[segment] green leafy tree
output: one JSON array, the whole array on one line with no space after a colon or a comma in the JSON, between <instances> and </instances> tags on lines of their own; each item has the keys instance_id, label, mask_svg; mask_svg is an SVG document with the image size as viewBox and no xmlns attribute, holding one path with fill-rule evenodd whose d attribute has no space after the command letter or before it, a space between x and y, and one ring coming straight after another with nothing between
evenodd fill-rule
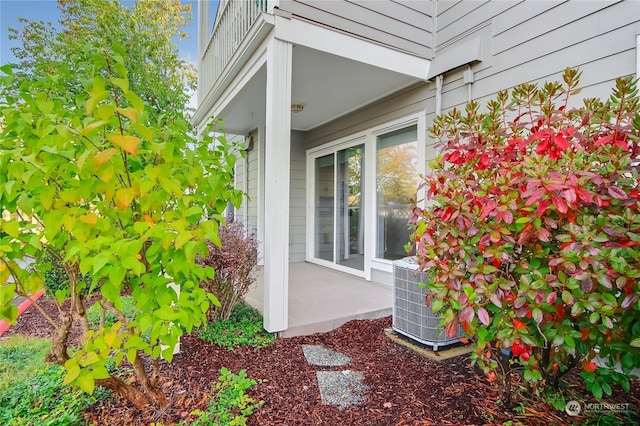
<instances>
[{"instance_id":1,"label":"green leafy tree","mask_svg":"<svg viewBox=\"0 0 640 426\"><path fill-rule=\"evenodd\" d=\"M48 267L45 254L59 260L69 278L68 286L55 292L60 313L58 318L45 317L55 326L50 360L67 368L65 383L73 383L91 394L95 386L107 387L125 396L135 407L166 406L169 402L160 382L160 357L171 361L179 336L205 321L205 312L216 299L199 285L214 276L214 269L196 264L196 255L207 256L207 240L219 243L218 226L224 222L223 213L229 201L238 207L243 194L233 188L233 170L236 159L235 147L222 136L206 133L202 141L194 139L181 111L168 110L157 114L131 88L127 65L128 50L116 43L112 49L86 48L84 57L80 51L68 68L62 66L53 74L31 78L13 76L9 66L2 67L0 90L0 202L3 217L0 236L0 318L15 322L16 311L11 302L14 294L29 296L43 286L42 275ZM88 322L85 307L87 290L99 296L99 305L119 320L107 329ZM127 383L106 367L110 359L118 366L126 359L134 367L137 384ZM84 332L79 348L70 352L69 332L74 324L80 324ZM129 318L123 311L122 292L132 296L135 314ZM91 74L74 82L67 79L80 65ZM17 260L29 257L36 262L26 269ZM69 91L69 82L83 90ZM144 359L150 360L150 370L146 369Z\"/></svg>"},{"instance_id":2,"label":"green leafy tree","mask_svg":"<svg viewBox=\"0 0 640 426\"><path fill-rule=\"evenodd\" d=\"M24 25L20 30L10 27L10 38L20 42L20 46L12 49L19 63L14 65L14 73L18 76L42 77L48 73L56 74L59 82L67 84L70 90L79 93L83 91L82 80L77 77L89 78L86 62L81 60L85 55L86 45L111 46L119 43L128 53L123 58L128 74L130 90L139 95L152 111L183 110L189 99L189 93L194 91L197 78L194 66L179 59L177 47L173 41L174 37L186 38L187 34L183 29L191 19L191 5L182 5L178 0L142 0L131 2L96 0L57 0L61 14L59 31L49 23L19 19Z\"/></svg>"},{"instance_id":3,"label":"green leafy tree","mask_svg":"<svg viewBox=\"0 0 640 426\"><path fill-rule=\"evenodd\" d=\"M569 69L564 72L564 83L526 84L499 93L482 114L478 102L469 102L464 112L455 109L436 119L431 131L442 146L442 155L431 163L432 170L422 183L432 204L425 210L415 205L412 236L421 270L428 271L431 308L441 313L446 330L453 336L460 323L476 346L473 357L492 377L501 372L508 393L513 362L523 368L525 380L556 386L561 376L574 366L580 366L589 390L598 398L611 393L611 383L618 383L628 392L631 369L640 365L640 210L638 165L640 121L636 82L631 78L618 78L609 100L585 99L582 106L574 107L570 99L578 90L579 72ZM513 356L508 363L502 353ZM608 362L598 362L597 355Z\"/></svg>"}]
</instances>

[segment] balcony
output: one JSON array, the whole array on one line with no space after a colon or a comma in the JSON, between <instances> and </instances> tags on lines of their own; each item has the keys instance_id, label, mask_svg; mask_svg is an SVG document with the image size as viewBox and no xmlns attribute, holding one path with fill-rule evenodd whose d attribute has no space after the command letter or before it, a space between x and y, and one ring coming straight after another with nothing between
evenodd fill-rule
<instances>
[{"instance_id":1,"label":"balcony","mask_svg":"<svg viewBox=\"0 0 640 426\"><path fill-rule=\"evenodd\" d=\"M198 99L203 99L207 92L220 77L231 61L233 56L256 20L260 13L266 11L267 0L244 1L223 0L220 1L213 32L203 53L199 65Z\"/></svg>"}]
</instances>

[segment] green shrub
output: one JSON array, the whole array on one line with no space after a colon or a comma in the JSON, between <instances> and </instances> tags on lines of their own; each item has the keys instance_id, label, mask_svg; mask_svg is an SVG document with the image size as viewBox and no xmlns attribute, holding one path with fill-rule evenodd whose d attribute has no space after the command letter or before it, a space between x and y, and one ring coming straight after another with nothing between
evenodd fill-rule
<instances>
[{"instance_id":1,"label":"green shrub","mask_svg":"<svg viewBox=\"0 0 640 426\"><path fill-rule=\"evenodd\" d=\"M476 347L471 357L492 377L503 375L507 402L512 364L517 363L528 383L540 382L557 389L561 377L574 366L580 368L588 390L598 399L612 394L612 383L629 392L633 369L640 367L640 176L637 162L640 155L640 105L636 80L630 77L617 79L609 99L584 99L581 107L570 97L578 92L579 72L569 69L563 74L564 83L523 84L510 91L502 91L484 107L471 101L463 112L454 109L435 119L431 131L443 150L431 164L431 172L422 183L429 201L424 209L416 204L411 221L419 268L427 273L431 308L441 314L447 330L453 337L460 324ZM500 350L511 354L511 363L504 362ZM603 367L595 356L609 360Z\"/></svg>"},{"instance_id":2,"label":"green shrub","mask_svg":"<svg viewBox=\"0 0 640 426\"><path fill-rule=\"evenodd\" d=\"M122 308L121 312L129 319L133 318L135 314L135 302L131 296L124 296L121 298L122 304ZM96 303L87 309L86 313L89 323L94 326L98 326L100 324L101 310L100 304ZM105 311L105 320L104 327L110 327L119 320L113 314L108 311Z\"/></svg>"},{"instance_id":3,"label":"green shrub","mask_svg":"<svg viewBox=\"0 0 640 426\"><path fill-rule=\"evenodd\" d=\"M109 392L99 387L91 396L75 388L62 384L65 373L64 368L55 365L39 370L32 370L32 376L23 380L15 382L8 388L0 392L0 425L35 425L42 426L53 425L68 426L85 424L82 418L83 411L100 400L107 398Z\"/></svg>"},{"instance_id":4,"label":"green shrub","mask_svg":"<svg viewBox=\"0 0 640 426\"><path fill-rule=\"evenodd\" d=\"M221 374L216 385L216 395L210 402L207 411L203 412L198 410L191 413L199 417L190 424L195 425L212 425L227 426L246 425L247 418L253 413L253 411L263 405L264 401L257 402L245 393L245 392L258 383L257 380L246 378L246 370L241 370L237 375L222 367Z\"/></svg>"},{"instance_id":5,"label":"green shrub","mask_svg":"<svg viewBox=\"0 0 640 426\"><path fill-rule=\"evenodd\" d=\"M0 342L0 393L12 387L15 383L23 380L33 375L33 371L37 371L42 369L46 366L45 357L51 347L51 343L49 340L37 338L30 338L20 335L14 335L5 340Z\"/></svg>"},{"instance_id":6,"label":"green shrub","mask_svg":"<svg viewBox=\"0 0 640 426\"><path fill-rule=\"evenodd\" d=\"M257 348L263 347L274 341L274 335L265 331L262 325L262 314L244 302L239 302L234 308L229 319L212 322L210 322L199 330L199 336L201 339L226 348L233 351L236 346L249 346Z\"/></svg>"}]
</instances>

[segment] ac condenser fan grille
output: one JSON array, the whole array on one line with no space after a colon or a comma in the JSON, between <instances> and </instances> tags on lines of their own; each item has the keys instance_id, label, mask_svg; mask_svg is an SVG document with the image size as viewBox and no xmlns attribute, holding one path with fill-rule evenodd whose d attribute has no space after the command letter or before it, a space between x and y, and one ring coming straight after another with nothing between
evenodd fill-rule
<instances>
[{"instance_id":1,"label":"ac condenser fan grille","mask_svg":"<svg viewBox=\"0 0 640 426\"><path fill-rule=\"evenodd\" d=\"M401 259L393 262L393 315L392 326L395 331L421 343L432 347L435 351L441 346L445 346L460 342L460 337L464 336L462 328L458 326L458 334L454 337L448 337L440 325L440 317L432 312L431 308L426 305L427 288L420 288L420 284L426 282L426 274L418 270L416 263L410 258Z\"/></svg>"}]
</instances>

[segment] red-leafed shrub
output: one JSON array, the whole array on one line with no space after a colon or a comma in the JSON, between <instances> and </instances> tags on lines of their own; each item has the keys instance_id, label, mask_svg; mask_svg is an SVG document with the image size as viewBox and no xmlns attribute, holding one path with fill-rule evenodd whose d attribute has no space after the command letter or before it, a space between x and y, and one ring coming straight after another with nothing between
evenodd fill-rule
<instances>
[{"instance_id":1,"label":"red-leafed shrub","mask_svg":"<svg viewBox=\"0 0 640 426\"><path fill-rule=\"evenodd\" d=\"M496 99L488 102L484 113L476 102L469 102L464 112L455 109L437 118L430 130L442 146L442 154L431 163L432 171L422 182L430 207L414 206L412 241L421 269L429 273L430 302L433 309L441 313L447 331L454 333L459 322L475 344L473 359L487 371L509 375L514 361L523 368L525 380L557 386L559 378L572 366L580 366L588 389L598 398L611 393L610 384L616 383L629 390L630 370L640 366L640 217L638 161L640 120L636 84L631 78L618 78L609 100L585 99L581 106L572 106L581 73L568 68L561 83L525 84L498 94ZM500 350L512 356L510 363L500 354Z\"/></svg>"},{"instance_id":2,"label":"red-leafed shrub","mask_svg":"<svg viewBox=\"0 0 640 426\"><path fill-rule=\"evenodd\" d=\"M202 286L214 294L220 303L220 306L215 306L207 312L210 320L224 320L229 319L235 305L244 298L250 287L254 283L256 278L254 272L258 259L258 245L255 237L247 235L242 224L238 222L233 222L219 228L220 246L208 241L209 254L205 257L199 257L197 262L204 266L211 266L215 272L214 278L206 281Z\"/></svg>"}]
</instances>

